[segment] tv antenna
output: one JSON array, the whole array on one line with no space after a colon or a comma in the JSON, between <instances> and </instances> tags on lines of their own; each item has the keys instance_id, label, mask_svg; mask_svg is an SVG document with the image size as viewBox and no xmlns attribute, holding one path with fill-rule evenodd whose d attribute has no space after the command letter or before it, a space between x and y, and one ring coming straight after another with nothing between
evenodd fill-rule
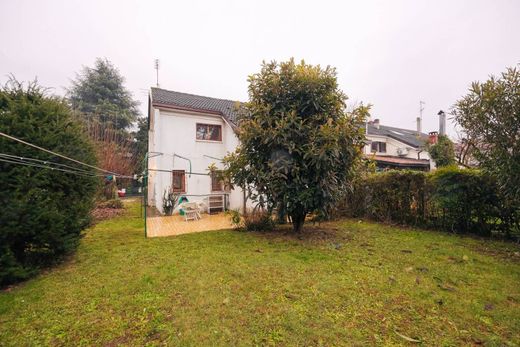
<instances>
[{"instance_id":1,"label":"tv antenna","mask_svg":"<svg viewBox=\"0 0 520 347\"><path fill-rule=\"evenodd\" d=\"M159 59L155 59L154 64L154 68L156 71L156 86L159 87Z\"/></svg>"},{"instance_id":2,"label":"tv antenna","mask_svg":"<svg viewBox=\"0 0 520 347\"><path fill-rule=\"evenodd\" d=\"M425 103L424 101L420 101L420 118L422 123L422 116L424 108Z\"/></svg>"}]
</instances>

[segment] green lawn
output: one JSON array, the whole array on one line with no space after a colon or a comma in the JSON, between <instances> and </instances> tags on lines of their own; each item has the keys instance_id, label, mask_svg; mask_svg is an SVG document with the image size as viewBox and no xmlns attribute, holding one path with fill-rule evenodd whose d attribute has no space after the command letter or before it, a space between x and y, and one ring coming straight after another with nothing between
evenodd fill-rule
<instances>
[{"instance_id":1,"label":"green lawn","mask_svg":"<svg viewBox=\"0 0 520 347\"><path fill-rule=\"evenodd\" d=\"M520 345L520 258L518 246L434 232L403 229L372 223L349 220L308 228L301 238L285 234L266 234L231 231L208 232L161 239L144 239L138 204L132 204L125 216L102 222L86 232L76 255L66 263L8 291L0 292L0 345L164 345L187 346L218 345L395 345L410 344L437 345Z\"/></svg>"}]
</instances>

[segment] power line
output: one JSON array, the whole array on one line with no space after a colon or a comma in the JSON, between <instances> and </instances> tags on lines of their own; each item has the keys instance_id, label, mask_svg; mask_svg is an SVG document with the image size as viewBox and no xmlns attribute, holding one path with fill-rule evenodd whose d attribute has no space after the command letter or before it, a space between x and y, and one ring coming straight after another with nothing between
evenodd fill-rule
<instances>
[{"instance_id":1,"label":"power line","mask_svg":"<svg viewBox=\"0 0 520 347\"><path fill-rule=\"evenodd\" d=\"M100 168L77 160L58 153L49 150L17 138L9 135L2 132L0 132L0 135L7 138L18 142L29 146L40 150L51 154L76 163L107 173L126 178L129 178L133 176L128 176L120 174Z\"/></svg>"},{"instance_id":2,"label":"power line","mask_svg":"<svg viewBox=\"0 0 520 347\"><path fill-rule=\"evenodd\" d=\"M71 169L80 172L90 174L93 172L63 164L54 162L47 160L43 160L39 159L20 156L10 155L11 154L0 153L0 158L4 158L12 160L16 160L21 162L25 162L27 161L40 163L44 165L54 165Z\"/></svg>"},{"instance_id":3,"label":"power line","mask_svg":"<svg viewBox=\"0 0 520 347\"><path fill-rule=\"evenodd\" d=\"M102 177L106 174L97 174L93 171L89 171L64 164L58 163L52 161L13 155L2 153L0 153L0 161L3 157L4 162L20 164L26 164L26 166L31 166L44 168L53 170L57 170L72 173L77 173L86 176ZM118 177L129 178L132 176L119 176ZM60 166L58 168L51 166L54 165ZM69 168L67 169L59 169L61 168Z\"/></svg>"}]
</instances>

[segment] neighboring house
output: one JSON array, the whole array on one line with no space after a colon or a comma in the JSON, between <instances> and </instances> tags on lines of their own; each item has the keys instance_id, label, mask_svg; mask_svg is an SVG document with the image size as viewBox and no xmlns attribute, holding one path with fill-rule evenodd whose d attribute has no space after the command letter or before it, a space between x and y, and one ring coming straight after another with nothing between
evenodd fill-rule
<instances>
[{"instance_id":1,"label":"neighboring house","mask_svg":"<svg viewBox=\"0 0 520 347\"><path fill-rule=\"evenodd\" d=\"M375 160L378 169L410 169L426 171L433 169L435 165L426 149L427 142L435 141L435 134L428 135L416 130L412 130L380 125L379 119L366 123L366 133L367 141L364 150L366 156Z\"/></svg>"},{"instance_id":2,"label":"neighboring house","mask_svg":"<svg viewBox=\"0 0 520 347\"><path fill-rule=\"evenodd\" d=\"M213 164L222 169L220 160L229 152L233 152L239 143L235 133L237 110L240 103L234 101L213 98L165 90L152 87L149 99L149 157L148 204L163 212L163 196L169 190L186 197L191 201L204 201L206 206L216 211L226 208L243 210L246 206L245 192L241 188L230 189L222 184L216 176L209 175L208 167Z\"/></svg>"}]
</instances>

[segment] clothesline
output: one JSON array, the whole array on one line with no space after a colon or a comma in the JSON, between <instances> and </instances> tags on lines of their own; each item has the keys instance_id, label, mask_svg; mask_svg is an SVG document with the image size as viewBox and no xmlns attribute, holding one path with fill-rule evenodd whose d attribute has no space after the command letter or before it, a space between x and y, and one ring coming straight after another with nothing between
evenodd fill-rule
<instances>
[{"instance_id":1,"label":"clothesline","mask_svg":"<svg viewBox=\"0 0 520 347\"><path fill-rule=\"evenodd\" d=\"M102 172L114 175L118 177L128 178L132 178L132 176L124 175L111 171L89 164L80 161L58 153L52 151L39 146L17 138L13 136L0 132L0 136L2 136L6 138L26 145L35 148L39 150L53 155L76 163ZM76 168L74 169L78 171L82 169Z\"/></svg>"}]
</instances>

